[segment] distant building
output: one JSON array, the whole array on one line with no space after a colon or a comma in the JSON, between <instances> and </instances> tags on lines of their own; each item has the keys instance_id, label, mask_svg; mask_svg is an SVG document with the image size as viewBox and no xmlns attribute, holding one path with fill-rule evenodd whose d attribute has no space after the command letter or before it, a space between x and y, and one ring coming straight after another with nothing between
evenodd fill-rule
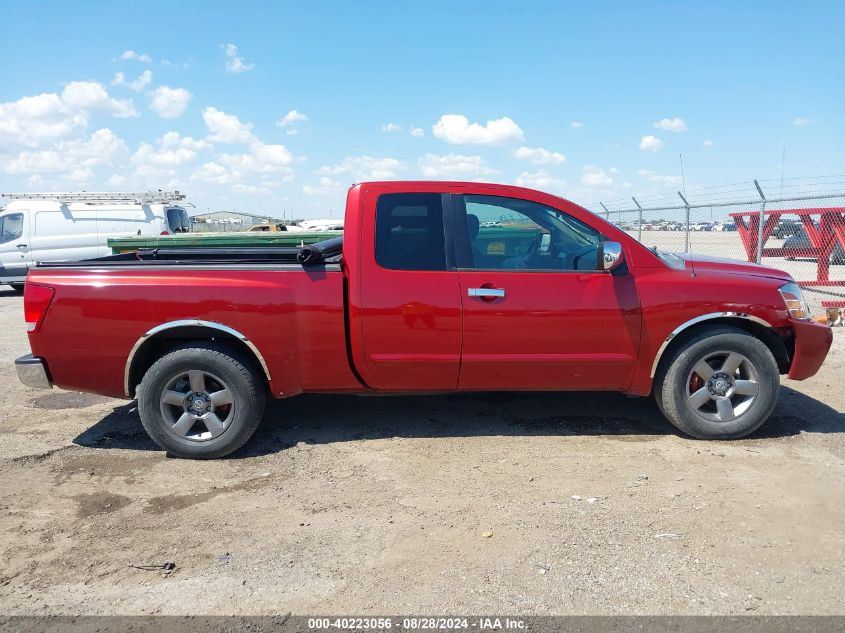
<instances>
[{"instance_id":1,"label":"distant building","mask_svg":"<svg viewBox=\"0 0 845 633\"><path fill-rule=\"evenodd\" d=\"M201 214L191 216L194 222L248 225L253 225L278 220L272 216L232 211L217 211Z\"/></svg>"}]
</instances>

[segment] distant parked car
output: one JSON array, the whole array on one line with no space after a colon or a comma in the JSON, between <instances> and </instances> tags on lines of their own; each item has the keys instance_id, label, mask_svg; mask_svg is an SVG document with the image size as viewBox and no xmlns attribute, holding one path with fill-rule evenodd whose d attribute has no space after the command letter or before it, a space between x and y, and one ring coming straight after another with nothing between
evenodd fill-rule
<instances>
[{"instance_id":1,"label":"distant parked car","mask_svg":"<svg viewBox=\"0 0 845 633\"><path fill-rule=\"evenodd\" d=\"M804 249L812 247L808 236L802 225L799 232L788 237L784 242L783 247L789 249ZM841 244L837 243L830 255L829 259L831 264L845 264L845 251ZM787 255L786 260L805 259L818 259L814 257L799 255Z\"/></svg>"},{"instance_id":2,"label":"distant parked car","mask_svg":"<svg viewBox=\"0 0 845 633\"><path fill-rule=\"evenodd\" d=\"M248 229L248 232L303 232L306 230L297 226L280 223L263 223L254 225Z\"/></svg>"},{"instance_id":3,"label":"distant parked car","mask_svg":"<svg viewBox=\"0 0 845 633\"><path fill-rule=\"evenodd\" d=\"M802 224L800 221L790 220L781 220L775 228L772 235L778 239L784 239L790 236L800 234L805 231Z\"/></svg>"}]
</instances>

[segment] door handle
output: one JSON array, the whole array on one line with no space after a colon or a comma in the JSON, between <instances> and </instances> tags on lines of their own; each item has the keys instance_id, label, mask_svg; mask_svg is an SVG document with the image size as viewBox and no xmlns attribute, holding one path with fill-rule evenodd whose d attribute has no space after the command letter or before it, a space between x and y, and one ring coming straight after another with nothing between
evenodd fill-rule
<instances>
[{"instance_id":1,"label":"door handle","mask_svg":"<svg viewBox=\"0 0 845 633\"><path fill-rule=\"evenodd\" d=\"M468 296L471 297L486 299L499 298L505 297L505 290L498 288L468 288Z\"/></svg>"},{"instance_id":2,"label":"door handle","mask_svg":"<svg viewBox=\"0 0 845 633\"><path fill-rule=\"evenodd\" d=\"M26 248L29 246L26 244L16 244L17 248Z\"/></svg>"}]
</instances>

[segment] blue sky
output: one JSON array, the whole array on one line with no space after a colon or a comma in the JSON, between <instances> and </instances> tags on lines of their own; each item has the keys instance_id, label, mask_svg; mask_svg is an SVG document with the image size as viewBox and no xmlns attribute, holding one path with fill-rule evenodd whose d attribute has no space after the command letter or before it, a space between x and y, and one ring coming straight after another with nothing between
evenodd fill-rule
<instances>
[{"instance_id":1,"label":"blue sky","mask_svg":"<svg viewBox=\"0 0 845 633\"><path fill-rule=\"evenodd\" d=\"M233 208L308 217L340 213L348 184L365 179L463 179L523 184L556 193L595 209L599 200L674 193L680 186L679 154L683 154L687 187L779 178L786 145L785 177L845 174L845 3L523 2L143 2L14 2L0 1L0 190L121 190L180 187L199 209Z\"/></svg>"}]
</instances>

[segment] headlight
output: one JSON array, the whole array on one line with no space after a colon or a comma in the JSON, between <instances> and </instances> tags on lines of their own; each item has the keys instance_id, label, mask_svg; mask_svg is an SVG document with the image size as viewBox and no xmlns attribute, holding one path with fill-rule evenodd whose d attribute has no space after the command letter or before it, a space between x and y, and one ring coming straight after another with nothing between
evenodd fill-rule
<instances>
[{"instance_id":1,"label":"headlight","mask_svg":"<svg viewBox=\"0 0 845 633\"><path fill-rule=\"evenodd\" d=\"M789 282L778 289L785 303L787 310L792 318L802 320L810 319L810 312L800 287L795 282Z\"/></svg>"}]
</instances>

